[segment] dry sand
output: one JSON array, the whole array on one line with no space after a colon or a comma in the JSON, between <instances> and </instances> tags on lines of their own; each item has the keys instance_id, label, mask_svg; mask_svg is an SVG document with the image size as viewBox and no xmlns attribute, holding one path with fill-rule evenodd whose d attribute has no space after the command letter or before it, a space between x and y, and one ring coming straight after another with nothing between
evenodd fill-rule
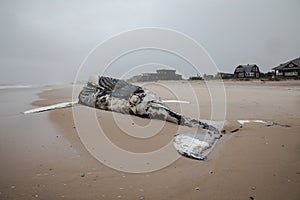
<instances>
[{"instance_id":1,"label":"dry sand","mask_svg":"<svg viewBox=\"0 0 300 200\"><path fill-rule=\"evenodd\" d=\"M67 101L71 100L72 86L50 88L41 88L1 90L0 143L0 199L154 199L300 199L300 81L264 82L242 82L226 81L225 86L227 99L226 104L226 120L232 123L238 119L259 119L275 121L281 124L288 124L292 127L283 127L277 126L267 127L261 124L246 124L237 132L233 133L227 132L219 142L209 156L207 161L199 161L181 157L169 166L155 172L135 174L114 170L98 161L87 151L79 138L70 108L23 116L20 112L35 106L40 106ZM173 91L182 99L191 101L190 105L169 105L187 115L195 116L195 110L200 109L200 116L209 120L212 116L210 94L203 82L160 82L145 85L163 98L175 98ZM165 123L157 135L144 139L133 138L125 134L115 123L112 113L104 111L97 110L96 115L102 127L110 140L118 146L129 151L141 153L156 150L172 140L173 136L178 130L178 126L170 123ZM133 131L139 126L145 126L149 124L150 120L135 117L131 117ZM196 103L187 89L190 83L200 101ZM161 126L160 122L154 120L154 125ZM179 131L187 132L192 131L186 128ZM228 130L232 130L237 124L233 124ZM34 93L39 93L39 97L35 96Z\"/></svg>"}]
</instances>

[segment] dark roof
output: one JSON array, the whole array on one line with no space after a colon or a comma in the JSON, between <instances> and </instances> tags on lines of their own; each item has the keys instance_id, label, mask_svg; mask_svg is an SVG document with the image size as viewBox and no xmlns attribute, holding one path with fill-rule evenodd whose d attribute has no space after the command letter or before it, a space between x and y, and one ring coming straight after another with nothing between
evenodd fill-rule
<instances>
[{"instance_id":1,"label":"dark roof","mask_svg":"<svg viewBox=\"0 0 300 200\"><path fill-rule=\"evenodd\" d=\"M239 67L243 69L244 72L251 72L253 67L258 65L254 64L250 64L252 65L248 64L246 65L240 65L236 67L238 68Z\"/></svg>"},{"instance_id":2,"label":"dark roof","mask_svg":"<svg viewBox=\"0 0 300 200\"><path fill-rule=\"evenodd\" d=\"M294 64L295 68L298 68L296 69L300 68L300 57L299 57L295 59L279 65L279 66L272 68L274 70L278 70L288 67L289 64ZM292 68L294 68L293 66Z\"/></svg>"}]
</instances>

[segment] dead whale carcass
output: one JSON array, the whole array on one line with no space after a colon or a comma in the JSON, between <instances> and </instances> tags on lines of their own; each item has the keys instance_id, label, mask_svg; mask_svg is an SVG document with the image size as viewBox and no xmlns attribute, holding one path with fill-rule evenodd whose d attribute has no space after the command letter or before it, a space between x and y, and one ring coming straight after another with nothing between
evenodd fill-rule
<instances>
[{"instance_id":1,"label":"dead whale carcass","mask_svg":"<svg viewBox=\"0 0 300 200\"><path fill-rule=\"evenodd\" d=\"M184 116L171 109L162 101L157 99L154 93L145 88L140 87L129 83L123 80L101 76L92 76L81 91L78 97L78 103L87 106L110 111L134 115L145 118L164 120L184 126L201 128L202 130L200 134L204 135L202 143L200 140L199 144L206 144L204 145L197 145L197 148L189 149L191 148L182 148L183 146L192 144L181 139L186 136L183 134L176 135L173 142L174 146L179 153L185 156L202 160L206 158L203 152L212 147L216 140L221 137L219 130L215 127L205 122Z\"/></svg>"}]
</instances>

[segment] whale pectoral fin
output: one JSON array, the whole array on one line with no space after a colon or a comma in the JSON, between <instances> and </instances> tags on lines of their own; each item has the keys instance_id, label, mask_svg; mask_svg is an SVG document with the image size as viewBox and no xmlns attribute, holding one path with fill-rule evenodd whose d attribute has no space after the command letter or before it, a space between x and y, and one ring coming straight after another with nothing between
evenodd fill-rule
<instances>
[{"instance_id":1,"label":"whale pectoral fin","mask_svg":"<svg viewBox=\"0 0 300 200\"><path fill-rule=\"evenodd\" d=\"M52 110L64 108L72 107L78 104L78 101L74 101L76 102L67 102L55 104L53 105L47 106L36 108L29 110L23 112L23 114L27 114L36 113Z\"/></svg>"},{"instance_id":2,"label":"whale pectoral fin","mask_svg":"<svg viewBox=\"0 0 300 200\"><path fill-rule=\"evenodd\" d=\"M190 102L182 100L161 100L162 103L174 103L185 104L189 104Z\"/></svg>"}]
</instances>

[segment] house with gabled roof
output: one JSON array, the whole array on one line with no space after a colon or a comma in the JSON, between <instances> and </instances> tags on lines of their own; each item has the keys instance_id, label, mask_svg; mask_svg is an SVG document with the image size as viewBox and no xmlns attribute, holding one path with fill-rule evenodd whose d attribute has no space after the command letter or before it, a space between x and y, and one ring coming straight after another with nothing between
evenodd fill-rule
<instances>
[{"instance_id":1,"label":"house with gabled roof","mask_svg":"<svg viewBox=\"0 0 300 200\"><path fill-rule=\"evenodd\" d=\"M234 78L259 78L260 76L260 72L259 67L255 64L249 64L245 65L238 65L235 69L234 74Z\"/></svg>"},{"instance_id":2,"label":"house with gabled roof","mask_svg":"<svg viewBox=\"0 0 300 200\"><path fill-rule=\"evenodd\" d=\"M279 66L273 68L271 69L275 71L275 76L290 77L299 77L300 75L300 57L297 58L292 60L279 65Z\"/></svg>"}]
</instances>

